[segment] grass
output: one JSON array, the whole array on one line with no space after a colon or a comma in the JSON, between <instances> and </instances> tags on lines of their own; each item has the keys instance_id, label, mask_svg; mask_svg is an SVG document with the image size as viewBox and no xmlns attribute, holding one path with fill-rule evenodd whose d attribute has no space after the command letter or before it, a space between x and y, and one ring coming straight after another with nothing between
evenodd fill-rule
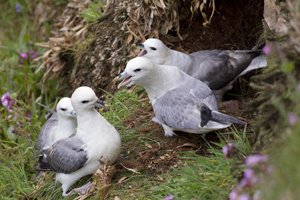
<instances>
[{"instance_id":1,"label":"grass","mask_svg":"<svg viewBox=\"0 0 300 200\"><path fill-rule=\"evenodd\" d=\"M20 53L28 52L30 49L41 55L42 50L34 46L35 41L40 37L36 31L36 25L32 17L33 7L36 2L26 0L20 1L11 0L2 3L3 11L0 15L0 21L4 28L0 35L0 86L1 84L0 93L1 97L5 92L10 92L11 96L16 102L12 108L11 112L7 111L5 107L0 104L0 170L1 174L0 181L0 199L21 199L27 194L31 193L34 189L36 173L34 169L37 154L35 150L35 142L41 126L44 121L44 116L46 111L37 104L38 102L43 104L52 106L56 99L55 97L58 93L58 85L52 81L42 84L41 79L43 75L43 70L39 70L41 62L30 59L19 62ZM21 11L19 14L14 10L17 3L21 5Z\"/></svg>"},{"instance_id":2,"label":"grass","mask_svg":"<svg viewBox=\"0 0 300 200\"><path fill-rule=\"evenodd\" d=\"M103 12L104 6L104 4L102 0L98 0L100 1L93 2L89 4L88 8L84 9L81 13L81 17L83 18L85 22L90 23L94 23L101 18Z\"/></svg>"},{"instance_id":3,"label":"grass","mask_svg":"<svg viewBox=\"0 0 300 200\"><path fill-rule=\"evenodd\" d=\"M185 161L184 166L173 170L172 173L165 177L165 182L159 185L152 188L150 194L150 199L162 199L168 195L173 195L177 199L226 199L228 196L230 190L235 182L233 175L231 173L231 163L224 161L224 157L220 149L210 148L209 152L212 156L202 156L196 155L192 152L188 152L180 157Z\"/></svg>"}]
</instances>

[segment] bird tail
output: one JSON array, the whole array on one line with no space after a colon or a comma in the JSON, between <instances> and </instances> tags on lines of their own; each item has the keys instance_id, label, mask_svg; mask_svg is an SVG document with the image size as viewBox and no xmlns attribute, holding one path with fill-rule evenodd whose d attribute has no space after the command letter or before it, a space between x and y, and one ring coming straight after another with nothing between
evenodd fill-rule
<instances>
[{"instance_id":1,"label":"bird tail","mask_svg":"<svg viewBox=\"0 0 300 200\"><path fill-rule=\"evenodd\" d=\"M45 154L43 153L39 154L38 162L40 163L34 168L38 171L51 171L52 169L49 163L48 162L48 161Z\"/></svg>"},{"instance_id":2,"label":"bird tail","mask_svg":"<svg viewBox=\"0 0 300 200\"><path fill-rule=\"evenodd\" d=\"M209 121L213 121L218 122L224 124L230 124L245 125L245 122L229 115L227 115L217 111L212 111L209 107L204 104L203 104L200 109L201 113L201 125L202 127L206 125L208 122Z\"/></svg>"},{"instance_id":3,"label":"bird tail","mask_svg":"<svg viewBox=\"0 0 300 200\"><path fill-rule=\"evenodd\" d=\"M267 60L265 55L262 55L255 57L251 62L249 65L239 76L241 76L253 70L267 67Z\"/></svg>"}]
</instances>

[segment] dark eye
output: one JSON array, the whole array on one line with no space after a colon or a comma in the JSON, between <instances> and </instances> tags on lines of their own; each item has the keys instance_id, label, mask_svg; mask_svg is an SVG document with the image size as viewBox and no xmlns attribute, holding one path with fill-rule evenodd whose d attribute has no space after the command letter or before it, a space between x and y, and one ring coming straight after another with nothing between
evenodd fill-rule
<instances>
[{"instance_id":1,"label":"dark eye","mask_svg":"<svg viewBox=\"0 0 300 200\"><path fill-rule=\"evenodd\" d=\"M60 110L64 111L68 110L66 108L61 108Z\"/></svg>"},{"instance_id":2,"label":"dark eye","mask_svg":"<svg viewBox=\"0 0 300 200\"><path fill-rule=\"evenodd\" d=\"M142 44L138 44L138 45L140 48L144 48L144 44L140 43Z\"/></svg>"},{"instance_id":3,"label":"dark eye","mask_svg":"<svg viewBox=\"0 0 300 200\"><path fill-rule=\"evenodd\" d=\"M139 68L137 69L135 69L134 72L138 72L142 70Z\"/></svg>"},{"instance_id":4,"label":"dark eye","mask_svg":"<svg viewBox=\"0 0 300 200\"><path fill-rule=\"evenodd\" d=\"M85 100L81 101L81 103L85 104L89 102L89 100Z\"/></svg>"},{"instance_id":5,"label":"dark eye","mask_svg":"<svg viewBox=\"0 0 300 200\"><path fill-rule=\"evenodd\" d=\"M158 50L154 47L150 47L150 49L156 51L154 50Z\"/></svg>"}]
</instances>

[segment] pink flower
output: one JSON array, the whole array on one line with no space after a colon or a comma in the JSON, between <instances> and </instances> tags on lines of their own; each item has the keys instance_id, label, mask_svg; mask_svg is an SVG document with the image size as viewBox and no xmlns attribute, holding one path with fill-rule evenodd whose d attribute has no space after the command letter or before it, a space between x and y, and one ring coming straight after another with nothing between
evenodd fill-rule
<instances>
[{"instance_id":1,"label":"pink flower","mask_svg":"<svg viewBox=\"0 0 300 200\"><path fill-rule=\"evenodd\" d=\"M258 165L262 163L264 163L268 160L268 156L267 155L263 155L255 154L253 155L249 155L246 159L245 163L247 167L253 167Z\"/></svg>"},{"instance_id":2,"label":"pink flower","mask_svg":"<svg viewBox=\"0 0 300 200\"><path fill-rule=\"evenodd\" d=\"M238 200L250 200L251 199L249 195L244 193L245 194L241 194L237 199Z\"/></svg>"},{"instance_id":3,"label":"pink flower","mask_svg":"<svg viewBox=\"0 0 300 200\"><path fill-rule=\"evenodd\" d=\"M11 98L10 94L11 93L7 92L3 95L2 94L1 100L1 104L10 112L11 112L11 108L15 105L15 100Z\"/></svg>"},{"instance_id":4,"label":"pink flower","mask_svg":"<svg viewBox=\"0 0 300 200\"><path fill-rule=\"evenodd\" d=\"M258 181L258 179L253 169L249 169L249 168L244 171L244 176L242 180L240 181L239 186L242 188L251 187L257 183Z\"/></svg>"},{"instance_id":5,"label":"pink flower","mask_svg":"<svg viewBox=\"0 0 300 200\"><path fill-rule=\"evenodd\" d=\"M38 57L38 53L34 51L31 49L25 53L20 52L19 55L19 62L20 64L24 64L25 62L29 62L34 59Z\"/></svg>"},{"instance_id":6,"label":"pink flower","mask_svg":"<svg viewBox=\"0 0 300 200\"><path fill-rule=\"evenodd\" d=\"M28 53L30 55L31 59L34 59L38 57L38 53L34 51L31 49L30 49Z\"/></svg>"},{"instance_id":7,"label":"pink flower","mask_svg":"<svg viewBox=\"0 0 300 200\"><path fill-rule=\"evenodd\" d=\"M239 195L239 191L235 188L230 192L229 196L229 200L238 200Z\"/></svg>"},{"instance_id":8,"label":"pink flower","mask_svg":"<svg viewBox=\"0 0 300 200\"><path fill-rule=\"evenodd\" d=\"M266 45L262 48L262 50L265 55L269 55L271 53L271 49L270 46Z\"/></svg>"},{"instance_id":9,"label":"pink flower","mask_svg":"<svg viewBox=\"0 0 300 200\"><path fill-rule=\"evenodd\" d=\"M223 147L222 150L222 151L224 155L225 159L232 157L236 150L236 148L234 144L233 143L229 143Z\"/></svg>"},{"instance_id":10,"label":"pink flower","mask_svg":"<svg viewBox=\"0 0 300 200\"><path fill-rule=\"evenodd\" d=\"M288 119L290 126L294 126L297 122L298 121L298 117L292 112L291 111L288 115Z\"/></svg>"},{"instance_id":11,"label":"pink flower","mask_svg":"<svg viewBox=\"0 0 300 200\"><path fill-rule=\"evenodd\" d=\"M28 57L27 53L21 53L20 51L19 55L19 59L18 59L20 64L25 64L23 63L28 61Z\"/></svg>"},{"instance_id":12,"label":"pink flower","mask_svg":"<svg viewBox=\"0 0 300 200\"><path fill-rule=\"evenodd\" d=\"M169 195L165 197L165 200L174 200L174 196L173 195Z\"/></svg>"}]
</instances>

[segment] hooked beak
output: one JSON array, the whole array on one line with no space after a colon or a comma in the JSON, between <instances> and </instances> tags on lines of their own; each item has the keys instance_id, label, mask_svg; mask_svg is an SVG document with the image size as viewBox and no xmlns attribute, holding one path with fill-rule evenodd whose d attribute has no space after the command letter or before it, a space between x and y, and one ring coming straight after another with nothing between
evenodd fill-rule
<instances>
[{"instance_id":1,"label":"hooked beak","mask_svg":"<svg viewBox=\"0 0 300 200\"><path fill-rule=\"evenodd\" d=\"M94 103L96 104L94 104L96 108L100 108L105 107L104 101L103 101L99 99Z\"/></svg>"},{"instance_id":2,"label":"hooked beak","mask_svg":"<svg viewBox=\"0 0 300 200\"><path fill-rule=\"evenodd\" d=\"M76 117L76 113L75 110L72 110L70 114L75 117Z\"/></svg>"},{"instance_id":3,"label":"hooked beak","mask_svg":"<svg viewBox=\"0 0 300 200\"><path fill-rule=\"evenodd\" d=\"M118 84L117 88L119 89L124 86L131 86L132 84L131 85L131 80L132 76L130 75L125 71L123 72L119 75L119 76L118 80L122 82Z\"/></svg>"},{"instance_id":4,"label":"hooked beak","mask_svg":"<svg viewBox=\"0 0 300 200\"><path fill-rule=\"evenodd\" d=\"M147 55L147 50L146 49L142 49L138 55L138 57L141 57L145 55L146 53Z\"/></svg>"}]
</instances>

